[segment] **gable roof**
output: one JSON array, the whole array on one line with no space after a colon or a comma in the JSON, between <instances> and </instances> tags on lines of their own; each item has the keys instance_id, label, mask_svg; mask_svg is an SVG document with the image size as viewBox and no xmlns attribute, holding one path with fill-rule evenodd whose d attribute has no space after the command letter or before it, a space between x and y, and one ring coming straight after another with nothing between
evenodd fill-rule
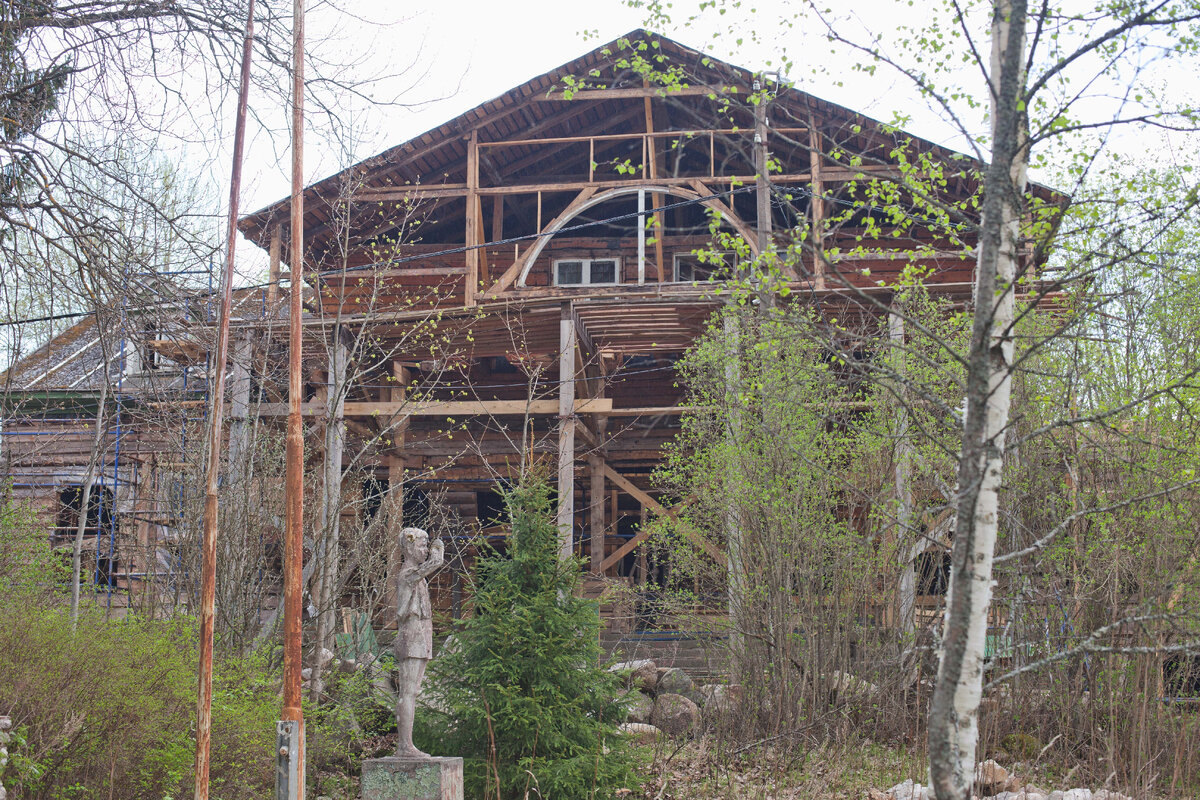
<instances>
[{"instance_id":1,"label":"gable roof","mask_svg":"<svg viewBox=\"0 0 1200 800\"><path fill-rule=\"evenodd\" d=\"M571 136L604 125L629 107L629 100L607 94L608 99L592 102L546 102L569 81L585 80L590 76L602 76L605 89L631 88L643 93L642 75L626 64L631 48L644 43L673 67L681 68L695 84L706 87L716 94L736 86L744 96L754 80L754 73L644 29L638 29L536 77L420 135L310 185L305 191L305 228L308 241L314 243L330 231L331 202L349 182L358 190L387 189L412 184L433 185L465 179L468 138L473 132L481 143L514 138ZM810 114L820 118L828 130L837 130L837 140L860 139L868 150L873 136L876 146L905 139L940 158L966 160L978 166L976 159L903 132L892 132L889 127L842 106L790 87L781 93L772 104L772 113L804 122ZM290 203L286 197L240 219L239 228L249 239L266 248L274 225L287 223ZM519 149L508 148L489 153L498 172L521 158ZM670 97L673 93L665 86L661 96Z\"/></svg>"}]
</instances>

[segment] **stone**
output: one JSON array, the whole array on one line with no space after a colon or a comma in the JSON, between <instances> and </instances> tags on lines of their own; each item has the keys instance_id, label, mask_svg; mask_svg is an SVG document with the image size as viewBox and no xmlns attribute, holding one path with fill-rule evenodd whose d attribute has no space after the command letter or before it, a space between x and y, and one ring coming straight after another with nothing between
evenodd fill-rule
<instances>
[{"instance_id":1,"label":"stone","mask_svg":"<svg viewBox=\"0 0 1200 800\"><path fill-rule=\"evenodd\" d=\"M840 699L861 699L869 697L879 692L876 685L848 673L840 671L835 671L829 675L825 679L828 690L838 694Z\"/></svg>"},{"instance_id":2,"label":"stone","mask_svg":"<svg viewBox=\"0 0 1200 800\"><path fill-rule=\"evenodd\" d=\"M303 668L301 671L301 678L303 681L307 681L311 680L312 674L312 668Z\"/></svg>"},{"instance_id":3,"label":"stone","mask_svg":"<svg viewBox=\"0 0 1200 800\"><path fill-rule=\"evenodd\" d=\"M653 692L657 683L658 673L655 663L651 660L638 660L616 663L608 668L609 672L626 675L626 683L629 687L648 692Z\"/></svg>"},{"instance_id":4,"label":"stone","mask_svg":"<svg viewBox=\"0 0 1200 800\"><path fill-rule=\"evenodd\" d=\"M318 652L318 664L323 669L329 665L334 660L335 654L327 648L321 648Z\"/></svg>"},{"instance_id":5,"label":"stone","mask_svg":"<svg viewBox=\"0 0 1200 800\"><path fill-rule=\"evenodd\" d=\"M740 710L742 697L741 686L717 685L708 685L701 687L699 691L703 699L702 707L704 720L709 724L722 720L727 720L737 715Z\"/></svg>"},{"instance_id":6,"label":"stone","mask_svg":"<svg viewBox=\"0 0 1200 800\"><path fill-rule=\"evenodd\" d=\"M658 679L656 690L659 694L674 694L688 696L694 691L694 681L680 668L669 668Z\"/></svg>"},{"instance_id":7,"label":"stone","mask_svg":"<svg viewBox=\"0 0 1200 800\"><path fill-rule=\"evenodd\" d=\"M393 756L379 759L365 759L362 763L361 800L463 800L463 762L461 758L420 757L414 758Z\"/></svg>"},{"instance_id":8,"label":"stone","mask_svg":"<svg viewBox=\"0 0 1200 800\"><path fill-rule=\"evenodd\" d=\"M929 788L914 782L911 778L902 783L895 785L885 793L891 796L895 800L933 800L933 793Z\"/></svg>"},{"instance_id":9,"label":"stone","mask_svg":"<svg viewBox=\"0 0 1200 800\"><path fill-rule=\"evenodd\" d=\"M618 726L619 732L632 737L639 743L648 744L654 744L664 733L658 728L652 725L644 723L628 722Z\"/></svg>"},{"instance_id":10,"label":"stone","mask_svg":"<svg viewBox=\"0 0 1200 800\"><path fill-rule=\"evenodd\" d=\"M977 765L975 773L975 783L983 795L993 795L1007 790L1007 784L1010 777L1008 771L991 758Z\"/></svg>"},{"instance_id":11,"label":"stone","mask_svg":"<svg viewBox=\"0 0 1200 800\"><path fill-rule=\"evenodd\" d=\"M670 693L659 694L654 704L650 719L651 724L673 737L685 737L697 728L701 716L699 707L686 696Z\"/></svg>"},{"instance_id":12,"label":"stone","mask_svg":"<svg viewBox=\"0 0 1200 800\"><path fill-rule=\"evenodd\" d=\"M622 698L626 701L628 710L626 716L626 721L632 723L648 723L654 707L654 701L648 696L637 690L631 690Z\"/></svg>"},{"instance_id":13,"label":"stone","mask_svg":"<svg viewBox=\"0 0 1200 800\"><path fill-rule=\"evenodd\" d=\"M339 661L338 668L342 673L349 675L354 673L359 667L358 663L352 659L347 659Z\"/></svg>"}]
</instances>

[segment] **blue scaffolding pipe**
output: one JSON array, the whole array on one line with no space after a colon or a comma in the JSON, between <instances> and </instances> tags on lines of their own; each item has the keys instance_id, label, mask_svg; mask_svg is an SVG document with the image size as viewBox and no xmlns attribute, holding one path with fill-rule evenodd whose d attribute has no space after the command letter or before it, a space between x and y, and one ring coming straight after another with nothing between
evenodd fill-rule
<instances>
[{"instance_id":1,"label":"blue scaffolding pipe","mask_svg":"<svg viewBox=\"0 0 1200 800\"><path fill-rule=\"evenodd\" d=\"M0 431L0 435L9 436L62 436L71 435L71 432L63 431L12 431L7 430ZM110 429L103 432L106 434L116 433L119 429Z\"/></svg>"}]
</instances>

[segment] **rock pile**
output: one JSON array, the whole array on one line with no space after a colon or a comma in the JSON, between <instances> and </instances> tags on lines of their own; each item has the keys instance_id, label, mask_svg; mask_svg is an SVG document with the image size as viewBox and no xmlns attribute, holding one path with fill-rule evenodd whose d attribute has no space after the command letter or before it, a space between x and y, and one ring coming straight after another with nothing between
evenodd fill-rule
<instances>
[{"instance_id":1,"label":"rock pile","mask_svg":"<svg viewBox=\"0 0 1200 800\"><path fill-rule=\"evenodd\" d=\"M740 695L740 687L721 685L697 685L683 670L676 668L660 668L651 660L638 660L613 664L608 671L625 676L627 687L625 697L628 709L624 730L644 741L653 741L660 735L682 738L698 732L705 726L736 712Z\"/></svg>"},{"instance_id":2,"label":"rock pile","mask_svg":"<svg viewBox=\"0 0 1200 800\"><path fill-rule=\"evenodd\" d=\"M990 759L977 766L975 777L976 790L980 794L972 796L977 800L1134 800L1127 795L1105 789L1095 790L1080 788L1050 791L1031 784L1025 784L996 762ZM873 789L868 792L868 800L934 800L933 790L909 779L883 792Z\"/></svg>"}]
</instances>

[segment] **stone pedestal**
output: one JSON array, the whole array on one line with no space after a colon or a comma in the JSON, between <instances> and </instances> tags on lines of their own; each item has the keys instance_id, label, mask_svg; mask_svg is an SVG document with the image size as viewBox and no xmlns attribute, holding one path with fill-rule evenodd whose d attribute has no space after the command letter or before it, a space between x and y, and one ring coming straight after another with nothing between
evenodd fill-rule
<instances>
[{"instance_id":1,"label":"stone pedestal","mask_svg":"<svg viewBox=\"0 0 1200 800\"><path fill-rule=\"evenodd\" d=\"M463 800L463 762L461 758L438 757L425 758L388 757L376 759L367 759L362 762L361 800Z\"/></svg>"}]
</instances>

